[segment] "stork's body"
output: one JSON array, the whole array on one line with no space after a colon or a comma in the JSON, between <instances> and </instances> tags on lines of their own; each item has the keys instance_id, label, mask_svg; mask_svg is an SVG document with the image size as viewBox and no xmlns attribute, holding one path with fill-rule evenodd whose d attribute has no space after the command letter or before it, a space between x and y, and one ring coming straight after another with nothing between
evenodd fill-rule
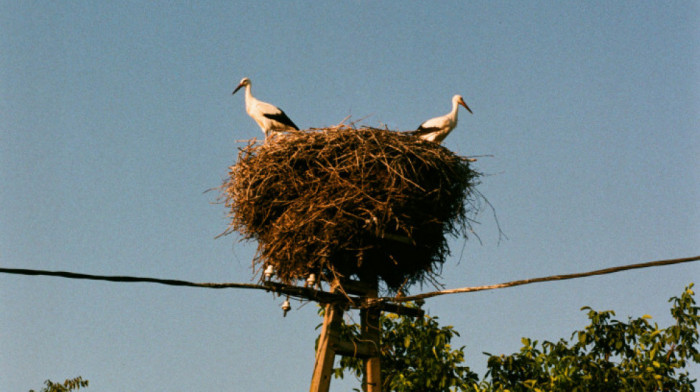
<instances>
[{"instance_id":1,"label":"stork's body","mask_svg":"<svg viewBox=\"0 0 700 392\"><path fill-rule=\"evenodd\" d=\"M410 135L416 136L422 139L438 143L442 142L452 130L456 127L458 120L458 106L461 105L465 107L472 114L471 110L466 104L460 95L455 95L452 99L452 110L446 115L430 119L422 123L417 130L409 132Z\"/></svg>"},{"instance_id":2,"label":"stork's body","mask_svg":"<svg viewBox=\"0 0 700 392\"><path fill-rule=\"evenodd\" d=\"M298 130L298 128L293 122L282 110L275 106L259 100L252 96L251 89L251 83L250 79L246 77L241 80L239 84L233 92L234 95L240 88L245 87L245 104L248 115L253 118L263 131L266 137L271 133L282 132L286 132Z\"/></svg>"}]
</instances>

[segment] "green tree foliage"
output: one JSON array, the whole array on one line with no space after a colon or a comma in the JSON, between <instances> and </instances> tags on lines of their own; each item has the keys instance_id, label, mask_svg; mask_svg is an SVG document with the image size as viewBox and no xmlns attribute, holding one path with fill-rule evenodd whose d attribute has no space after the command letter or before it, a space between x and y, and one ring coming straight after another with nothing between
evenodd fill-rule
<instances>
[{"instance_id":1,"label":"green tree foliage","mask_svg":"<svg viewBox=\"0 0 700 392\"><path fill-rule=\"evenodd\" d=\"M382 331L381 340L381 375L384 390L403 392L423 391L448 392L457 388L465 391L468 385L477 382L478 378L468 367L459 365L464 361L463 347L453 350L450 344L451 338L460 334L451 326L439 327L436 317L426 316L418 320L386 313L380 319ZM338 368L334 368L334 376L342 378L344 371L348 370L358 378L362 378L363 360L351 357L341 357ZM344 339L358 339L360 335L360 324L344 324L340 336Z\"/></svg>"},{"instance_id":2,"label":"green tree foliage","mask_svg":"<svg viewBox=\"0 0 700 392\"><path fill-rule=\"evenodd\" d=\"M689 360L700 364L700 354L697 347L698 339L699 308L695 305L691 283L680 297L670 298L672 305L671 313L677 324L662 329L647 316L622 322L611 318L615 315L612 311L597 312L585 306L582 310L586 311L591 323L582 330L573 332L570 343L563 339L556 343L544 341L541 349L537 347L537 342L524 338L520 352L512 355L489 356L487 377L491 377L488 384L483 386L483 390L492 391L694 391L694 381L689 378L688 372L682 372Z\"/></svg>"},{"instance_id":3,"label":"green tree foliage","mask_svg":"<svg viewBox=\"0 0 700 392\"><path fill-rule=\"evenodd\" d=\"M520 391L695 391L694 382L685 369L689 361L700 363L698 324L700 320L691 285L680 296L671 298L671 313L677 323L662 329L646 315L626 322L615 320L613 311L595 311L588 307L581 308L587 313L590 324L580 331L575 331L569 340L562 339L555 343L546 341L541 344L526 338L522 339L523 346L518 353L507 355L488 355L487 372L482 381L467 366L461 366L464 359L463 347L454 350L450 345L451 337L460 335L450 326L440 328L435 317L426 317L418 320L389 314L382 316L381 355L383 390L400 392L423 391L515 392ZM362 372L362 360L344 357L334 371L337 378L347 371L360 377ZM359 324L343 325L342 337L359 338Z\"/></svg>"},{"instance_id":4,"label":"green tree foliage","mask_svg":"<svg viewBox=\"0 0 700 392\"><path fill-rule=\"evenodd\" d=\"M81 376L71 379L66 379L63 384L55 383L50 380L45 380L45 387L39 392L68 392L78 390L82 387L84 388L88 386L89 380L83 380ZM29 392L34 392L34 390L30 390Z\"/></svg>"}]
</instances>

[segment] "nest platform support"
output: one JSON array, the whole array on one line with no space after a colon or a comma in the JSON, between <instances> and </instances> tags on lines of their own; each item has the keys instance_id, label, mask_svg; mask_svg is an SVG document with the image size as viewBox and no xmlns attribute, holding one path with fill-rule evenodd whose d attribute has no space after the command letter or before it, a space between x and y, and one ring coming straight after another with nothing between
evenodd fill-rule
<instances>
[{"instance_id":1,"label":"nest platform support","mask_svg":"<svg viewBox=\"0 0 700 392\"><path fill-rule=\"evenodd\" d=\"M361 340L375 346L375 354L364 359L363 390L367 392L381 392L382 387L380 359L380 341L381 329L380 320L381 311L376 308L364 308L360 310L361 326ZM378 294L378 283L375 277L374 281L369 282L369 287L365 295L365 299L377 298Z\"/></svg>"},{"instance_id":2,"label":"nest platform support","mask_svg":"<svg viewBox=\"0 0 700 392\"><path fill-rule=\"evenodd\" d=\"M380 321L381 309L374 307L360 309L361 325L360 341L344 341L340 338L340 334L343 312L343 308L336 304L327 304L325 309L324 320L319 338L310 390L310 392L329 392L334 360L336 355L356 357L362 358L364 362L364 368L362 386L364 392L381 392L380 342L381 328ZM354 294L361 295L365 302L369 299L377 298L378 292L377 279L369 282L345 282L344 286ZM341 284L337 279L333 284L333 292L337 291Z\"/></svg>"},{"instance_id":3,"label":"nest platform support","mask_svg":"<svg viewBox=\"0 0 700 392\"><path fill-rule=\"evenodd\" d=\"M330 388L330 384L333 366L336 353L335 347L339 339L339 333L342 321L343 312L342 307L336 304L327 304L325 308L324 320L319 338L318 348L316 354L313 374L310 388L310 392L328 392ZM332 292L336 292L338 287L338 281L335 281L331 290Z\"/></svg>"}]
</instances>

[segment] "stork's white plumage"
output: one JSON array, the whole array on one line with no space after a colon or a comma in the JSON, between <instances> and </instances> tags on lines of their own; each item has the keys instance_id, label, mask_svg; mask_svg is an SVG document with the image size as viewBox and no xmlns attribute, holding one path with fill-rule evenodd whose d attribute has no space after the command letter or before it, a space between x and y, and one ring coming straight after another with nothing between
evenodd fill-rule
<instances>
[{"instance_id":1,"label":"stork's white plumage","mask_svg":"<svg viewBox=\"0 0 700 392\"><path fill-rule=\"evenodd\" d=\"M446 115L430 119L422 123L417 130L408 132L410 134L425 140L432 141L438 143L442 142L451 131L456 127L458 119L458 105L463 105L471 114L472 112L460 95L454 95L452 99L452 110Z\"/></svg>"},{"instance_id":2,"label":"stork's white plumage","mask_svg":"<svg viewBox=\"0 0 700 392\"><path fill-rule=\"evenodd\" d=\"M251 91L251 80L246 77L241 80L239 84L235 89L232 94L234 94L243 87L245 87L245 99L246 111L249 116L253 118L263 131L266 137L272 132L285 132L298 130L298 128L286 114L282 110L275 106L265 102L260 101L253 97Z\"/></svg>"}]
</instances>

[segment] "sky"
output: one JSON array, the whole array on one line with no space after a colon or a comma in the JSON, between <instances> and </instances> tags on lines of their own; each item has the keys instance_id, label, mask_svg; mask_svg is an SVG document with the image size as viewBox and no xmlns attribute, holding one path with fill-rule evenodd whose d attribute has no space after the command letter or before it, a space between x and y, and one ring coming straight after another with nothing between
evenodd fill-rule
<instances>
[{"instance_id":1,"label":"sky","mask_svg":"<svg viewBox=\"0 0 700 392\"><path fill-rule=\"evenodd\" d=\"M210 189L220 185L247 139L263 135L244 109L243 94L230 95L242 77L251 77L255 97L279 106L302 128L333 126L349 116L360 124L408 131L427 119L448 112L453 94L461 94L474 114L461 110L458 126L442 144L459 155L480 157L473 167L485 174L477 188L492 204L478 215L473 237L449 239L452 254L443 267L441 282L448 289L700 255L700 7L697 2L485 2L467 1L221 2L23 2L2 0L0 8L0 266L106 275L126 275L208 282L256 282L251 265L256 246L233 235L215 238L228 227L227 211ZM81 375L94 391L305 390L310 384L319 319L316 304L293 302L290 313L282 318L281 299L263 291L184 288L141 283L112 283L0 274L0 391L22 391ZM588 325L583 306L615 311L620 320L649 314L661 327L672 325L668 300L700 277L699 262L588 278L428 299L425 310L462 334L452 345L465 348L466 364L483 376L487 357L482 353L509 354L520 350L522 337L555 342ZM331 391L349 390L360 385L351 375L332 382ZM434 290L428 285L411 287L411 294ZM700 378L700 367L693 366L690 376Z\"/></svg>"}]
</instances>

